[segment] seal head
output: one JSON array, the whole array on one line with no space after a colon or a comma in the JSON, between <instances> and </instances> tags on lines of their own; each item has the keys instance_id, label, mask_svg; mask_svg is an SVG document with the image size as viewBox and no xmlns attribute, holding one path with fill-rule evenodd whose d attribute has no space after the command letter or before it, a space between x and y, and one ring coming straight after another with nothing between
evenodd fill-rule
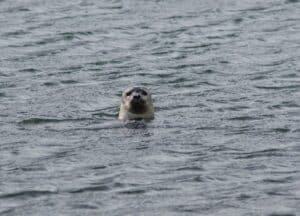
<instances>
[{"instance_id":1,"label":"seal head","mask_svg":"<svg viewBox=\"0 0 300 216\"><path fill-rule=\"evenodd\" d=\"M133 87L124 91L122 95L119 117L120 120L125 120L144 119L150 119L154 118L154 110L151 95L148 89L141 87Z\"/></svg>"}]
</instances>

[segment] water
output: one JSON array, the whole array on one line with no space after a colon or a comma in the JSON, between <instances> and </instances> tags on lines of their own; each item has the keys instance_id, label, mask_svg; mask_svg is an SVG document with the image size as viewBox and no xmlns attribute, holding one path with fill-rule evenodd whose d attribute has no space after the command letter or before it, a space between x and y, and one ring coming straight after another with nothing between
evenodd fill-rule
<instances>
[{"instance_id":1,"label":"water","mask_svg":"<svg viewBox=\"0 0 300 216\"><path fill-rule=\"evenodd\" d=\"M18 1L1 0L0 5L0 111L0 215L203 215L299 215L300 207L300 18L300 2L296 0L241 1L167 0L160 1L130 0ZM131 85L142 85L151 89L155 101L156 115L152 122L125 125L116 120L121 91Z\"/></svg>"}]
</instances>

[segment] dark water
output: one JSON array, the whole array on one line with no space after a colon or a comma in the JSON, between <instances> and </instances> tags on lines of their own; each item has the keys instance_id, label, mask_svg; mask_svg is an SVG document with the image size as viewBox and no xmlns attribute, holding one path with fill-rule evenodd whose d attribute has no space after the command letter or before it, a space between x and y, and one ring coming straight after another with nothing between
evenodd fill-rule
<instances>
[{"instance_id":1,"label":"dark water","mask_svg":"<svg viewBox=\"0 0 300 216\"><path fill-rule=\"evenodd\" d=\"M161 0L105 0L44 1L35 0L18 1L0 0L0 215L205 215L299 215L300 207L300 1L294 0L241 1L233 0ZM116 120L120 93L124 88L136 84L146 86L152 90L156 109L156 118L149 124L140 123L125 125Z\"/></svg>"}]
</instances>

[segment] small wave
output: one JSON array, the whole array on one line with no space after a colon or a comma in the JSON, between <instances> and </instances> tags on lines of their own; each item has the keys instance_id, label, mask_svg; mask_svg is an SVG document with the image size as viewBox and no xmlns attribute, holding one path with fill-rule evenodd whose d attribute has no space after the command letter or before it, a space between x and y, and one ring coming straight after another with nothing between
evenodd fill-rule
<instances>
[{"instance_id":1,"label":"small wave","mask_svg":"<svg viewBox=\"0 0 300 216\"><path fill-rule=\"evenodd\" d=\"M299 108L300 106L299 104L294 101L286 101L282 102L282 103L270 106L268 108L272 109L276 109L289 108Z\"/></svg>"},{"instance_id":2,"label":"small wave","mask_svg":"<svg viewBox=\"0 0 300 216\"><path fill-rule=\"evenodd\" d=\"M288 128L274 128L270 131L273 131L277 133L286 133L292 131Z\"/></svg>"},{"instance_id":3,"label":"small wave","mask_svg":"<svg viewBox=\"0 0 300 216\"><path fill-rule=\"evenodd\" d=\"M196 213L196 215L200 215L203 211L204 209L200 208L202 207L198 205L193 205L189 204L191 205L177 205L170 208L175 212L179 212L185 214L183 215L188 215L194 213Z\"/></svg>"},{"instance_id":4,"label":"small wave","mask_svg":"<svg viewBox=\"0 0 300 216\"><path fill-rule=\"evenodd\" d=\"M243 18L239 17L234 19L233 18L233 22L236 24L240 24L243 20Z\"/></svg>"},{"instance_id":5,"label":"small wave","mask_svg":"<svg viewBox=\"0 0 300 216\"><path fill-rule=\"evenodd\" d=\"M78 81L70 79L71 80L64 80L60 81L60 83L65 84L73 84L80 83Z\"/></svg>"},{"instance_id":6,"label":"small wave","mask_svg":"<svg viewBox=\"0 0 300 216\"><path fill-rule=\"evenodd\" d=\"M268 183L278 183L278 184L291 182L293 179L292 177L287 177L278 179L273 178L269 178L263 179L263 182Z\"/></svg>"},{"instance_id":7,"label":"small wave","mask_svg":"<svg viewBox=\"0 0 300 216\"><path fill-rule=\"evenodd\" d=\"M171 19L179 19L188 18L192 18L196 16L193 15L173 15L169 16L162 19L168 19L166 20Z\"/></svg>"},{"instance_id":8,"label":"small wave","mask_svg":"<svg viewBox=\"0 0 300 216\"><path fill-rule=\"evenodd\" d=\"M298 0L286 0L285 3L289 3L287 4L292 3L298 3L300 1Z\"/></svg>"},{"instance_id":9,"label":"small wave","mask_svg":"<svg viewBox=\"0 0 300 216\"><path fill-rule=\"evenodd\" d=\"M197 82L197 84L193 85L193 87L201 85L213 86L217 87L215 86L220 86L218 84L206 81L200 81L202 82Z\"/></svg>"},{"instance_id":10,"label":"small wave","mask_svg":"<svg viewBox=\"0 0 300 216\"><path fill-rule=\"evenodd\" d=\"M272 196L288 196L289 194L289 192L287 191L282 191L278 189L272 189L265 192L267 195L274 197Z\"/></svg>"},{"instance_id":11,"label":"small wave","mask_svg":"<svg viewBox=\"0 0 300 216\"><path fill-rule=\"evenodd\" d=\"M188 68L201 67L206 65L199 63L193 63L189 64L183 64L175 66L168 67L171 69L183 69Z\"/></svg>"},{"instance_id":12,"label":"small wave","mask_svg":"<svg viewBox=\"0 0 300 216\"><path fill-rule=\"evenodd\" d=\"M59 69L62 71L64 72L62 73L67 73L68 74L72 73L77 72L83 69L83 67L81 66L68 66L70 67L64 67Z\"/></svg>"},{"instance_id":13,"label":"small wave","mask_svg":"<svg viewBox=\"0 0 300 216\"><path fill-rule=\"evenodd\" d=\"M272 213L267 216L296 216L296 214L291 213L287 213L283 212L281 213L279 212L275 212L277 213Z\"/></svg>"},{"instance_id":14,"label":"small wave","mask_svg":"<svg viewBox=\"0 0 300 216\"><path fill-rule=\"evenodd\" d=\"M161 106L156 108L157 111L171 110L182 109L191 108L191 106L189 105L176 105L172 106L171 105L163 107ZM199 106L200 108L200 105Z\"/></svg>"},{"instance_id":15,"label":"small wave","mask_svg":"<svg viewBox=\"0 0 300 216\"><path fill-rule=\"evenodd\" d=\"M14 208L10 208L8 209L0 210L0 215L13 215L12 212L14 212Z\"/></svg>"},{"instance_id":16,"label":"small wave","mask_svg":"<svg viewBox=\"0 0 300 216\"><path fill-rule=\"evenodd\" d=\"M13 31L7 32L1 35L7 37L18 36L27 34L29 33L23 30L15 30L17 31Z\"/></svg>"},{"instance_id":17,"label":"small wave","mask_svg":"<svg viewBox=\"0 0 300 216\"><path fill-rule=\"evenodd\" d=\"M236 117L229 118L226 120L235 121L246 121L257 120L261 118L250 116L240 116Z\"/></svg>"},{"instance_id":18,"label":"small wave","mask_svg":"<svg viewBox=\"0 0 300 216\"><path fill-rule=\"evenodd\" d=\"M133 57L127 56L122 57L108 60L100 60L93 62L87 64L91 65L102 66L110 64L120 64L125 62L126 61L130 60Z\"/></svg>"},{"instance_id":19,"label":"small wave","mask_svg":"<svg viewBox=\"0 0 300 216\"><path fill-rule=\"evenodd\" d=\"M27 68L19 70L19 72L26 72L33 73L38 72L38 70L34 68Z\"/></svg>"},{"instance_id":20,"label":"small wave","mask_svg":"<svg viewBox=\"0 0 300 216\"><path fill-rule=\"evenodd\" d=\"M300 88L300 85L289 85L285 86L254 86L259 89L271 90L275 90L290 89L295 89Z\"/></svg>"},{"instance_id":21,"label":"small wave","mask_svg":"<svg viewBox=\"0 0 300 216\"><path fill-rule=\"evenodd\" d=\"M249 199L253 197L247 194L241 194L236 198L239 200L248 200Z\"/></svg>"},{"instance_id":22,"label":"small wave","mask_svg":"<svg viewBox=\"0 0 300 216\"><path fill-rule=\"evenodd\" d=\"M0 81L0 89L10 88L14 88L18 86L16 84L3 82L2 84Z\"/></svg>"},{"instance_id":23,"label":"small wave","mask_svg":"<svg viewBox=\"0 0 300 216\"><path fill-rule=\"evenodd\" d=\"M91 191L106 191L110 189L111 188L105 185L98 185L99 186L82 187L84 188L75 189L68 192L71 193L81 193Z\"/></svg>"},{"instance_id":24,"label":"small wave","mask_svg":"<svg viewBox=\"0 0 300 216\"><path fill-rule=\"evenodd\" d=\"M202 43L204 44L196 45L182 47L185 49L190 49L205 48L214 46L218 46L222 44L220 43Z\"/></svg>"},{"instance_id":25,"label":"small wave","mask_svg":"<svg viewBox=\"0 0 300 216\"><path fill-rule=\"evenodd\" d=\"M121 5L118 5L114 6L109 6L101 7L101 9L105 9L109 10L110 9L115 10L119 10L123 8L123 6Z\"/></svg>"},{"instance_id":26,"label":"small wave","mask_svg":"<svg viewBox=\"0 0 300 216\"><path fill-rule=\"evenodd\" d=\"M65 47L58 49L54 49L42 50L30 52L28 55L19 57L14 57L11 59L9 60L16 61L23 61L31 59L34 59L36 57L44 57L54 55L56 55L67 50L67 48L63 48Z\"/></svg>"},{"instance_id":27,"label":"small wave","mask_svg":"<svg viewBox=\"0 0 300 216\"><path fill-rule=\"evenodd\" d=\"M26 119L19 122L19 124L24 125L31 125L38 124L55 123L63 122L74 121L82 121L91 120L90 118L86 118L70 119L55 119L39 118L28 118L30 119Z\"/></svg>"},{"instance_id":28,"label":"small wave","mask_svg":"<svg viewBox=\"0 0 300 216\"><path fill-rule=\"evenodd\" d=\"M219 108L216 110L221 111L228 111L226 110L231 111L239 111L246 110L250 108L249 106L237 105L236 106L226 107Z\"/></svg>"},{"instance_id":29,"label":"small wave","mask_svg":"<svg viewBox=\"0 0 300 216\"><path fill-rule=\"evenodd\" d=\"M100 124L95 125L97 126L85 127L81 127L74 129L71 130L78 130L95 131L106 130L116 128L114 129L119 128L124 128L124 124L123 124L119 121L115 121L111 122L107 122Z\"/></svg>"},{"instance_id":30,"label":"small wave","mask_svg":"<svg viewBox=\"0 0 300 216\"><path fill-rule=\"evenodd\" d=\"M58 192L57 189L55 190L32 190L22 191L10 193L6 193L0 194L0 199L12 198L16 198L33 197L37 197L52 194L56 194Z\"/></svg>"},{"instance_id":31,"label":"small wave","mask_svg":"<svg viewBox=\"0 0 300 216\"><path fill-rule=\"evenodd\" d=\"M255 11L263 11L269 8L266 7L256 6L257 7L252 7L244 9L238 10L242 12Z\"/></svg>"},{"instance_id":32,"label":"small wave","mask_svg":"<svg viewBox=\"0 0 300 216\"><path fill-rule=\"evenodd\" d=\"M98 209L98 206L93 205L89 204L75 204L77 205L72 205L73 208L78 209L92 209L90 210L94 209Z\"/></svg>"},{"instance_id":33,"label":"small wave","mask_svg":"<svg viewBox=\"0 0 300 216\"><path fill-rule=\"evenodd\" d=\"M234 159L249 159L261 157L280 157L285 155L283 150L281 149L265 149L267 150L258 151L247 153L239 153L237 154L241 156L239 156Z\"/></svg>"},{"instance_id":34,"label":"small wave","mask_svg":"<svg viewBox=\"0 0 300 216\"><path fill-rule=\"evenodd\" d=\"M205 130L209 131L213 131L219 129L217 127L203 126L201 127L197 127L196 130L202 130L207 131Z\"/></svg>"},{"instance_id":35,"label":"small wave","mask_svg":"<svg viewBox=\"0 0 300 216\"><path fill-rule=\"evenodd\" d=\"M218 72L212 69L207 69L203 71L200 73L207 74L213 74L218 73Z\"/></svg>"},{"instance_id":36,"label":"small wave","mask_svg":"<svg viewBox=\"0 0 300 216\"><path fill-rule=\"evenodd\" d=\"M100 113L96 113L92 114L92 116L103 119L103 118L108 119L117 118L118 114L115 112L110 113L108 112L98 112Z\"/></svg>"},{"instance_id":37,"label":"small wave","mask_svg":"<svg viewBox=\"0 0 300 216\"><path fill-rule=\"evenodd\" d=\"M108 167L106 166L102 165L104 166L95 166L89 167L94 170L102 169L106 169Z\"/></svg>"},{"instance_id":38,"label":"small wave","mask_svg":"<svg viewBox=\"0 0 300 216\"><path fill-rule=\"evenodd\" d=\"M146 121L144 120L140 120L140 121L138 120L134 120L136 121L132 121L126 122L125 127L129 129L146 129L147 127Z\"/></svg>"},{"instance_id":39,"label":"small wave","mask_svg":"<svg viewBox=\"0 0 300 216\"><path fill-rule=\"evenodd\" d=\"M133 195L146 193L146 190L140 189L132 189L128 190L120 191L119 194L122 194Z\"/></svg>"},{"instance_id":40,"label":"small wave","mask_svg":"<svg viewBox=\"0 0 300 216\"><path fill-rule=\"evenodd\" d=\"M64 32L59 34L63 36L76 35L91 35L94 33L90 31L78 31L76 32Z\"/></svg>"},{"instance_id":41,"label":"small wave","mask_svg":"<svg viewBox=\"0 0 300 216\"><path fill-rule=\"evenodd\" d=\"M190 151L184 151L172 150L168 149L170 150L166 150L162 151L165 152L169 154L182 155L202 155L202 152L198 153L200 152Z\"/></svg>"},{"instance_id":42,"label":"small wave","mask_svg":"<svg viewBox=\"0 0 300 216\"><path fill-rule=\"evenodd\" d=\"M28 12L31 10L25 7L19 6L17 7L13 7L8 9L6 12L10 13L23 12Z\"/></svg>"},{"instance_id":43,"label":"small wave","mask_svg":"<svg viewBox=\"0 0 300 216\"><path fill-rule=\"evenodd\" d=\"M42 85L49 87L51 86L55 86L60 85L56 82L44 82Z\"/></svg>"},{"instance_id":44,"label":"small wave","mask_svg":"<svg viewBox=\"0 0 300 216\"><path fill-rule=\"evenodd\" d=\"M277 60L279 61L274 61L270 63L259 64L261 65L259 66L271 67L278 66L283 64L289 61L287 60Z\"/></svg>"},{"instance_id":45,"label":"small wave","mask_svg":"<svg viewBox=\"0 0 300 216\"><path fill-rule=\"evenodd\" d=\"M197 166L188 166L184 167L180 167L175 170L177 171L203 171L204 170L203 167Z\"/></svg>"},{"instance_id":46,"label":"small wave","mask_svg":"<svg viewBox=\"0 0 300 216\"><path fill-rule=\"evenodd\" d=\"M187 28L185 27L181 27L181 28L173 30L166 31L162 31L159 33L164 34L166 34L170 36L174 35L175 34L176 35L181 33L187 31Z\"/></svg>"}]
</instances>

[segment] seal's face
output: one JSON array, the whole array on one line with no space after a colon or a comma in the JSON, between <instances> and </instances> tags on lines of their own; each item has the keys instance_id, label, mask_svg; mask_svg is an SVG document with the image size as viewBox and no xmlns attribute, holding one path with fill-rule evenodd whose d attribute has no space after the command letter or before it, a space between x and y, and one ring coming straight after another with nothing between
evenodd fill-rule
<instances>
[{"instance_id":1,"label":"seal's face","mask_svg":"<svg viewBox=\"0 0 300 216\"><path fill-rule=\"evenodd\" d=\"M133 87L124 91L122 95L121 106L119 115L119 119L128 119L147 118L153 118L154 113L153 108L151 96L148 90L144 88L140 87Z\"/></svg>"}]
</instances>

